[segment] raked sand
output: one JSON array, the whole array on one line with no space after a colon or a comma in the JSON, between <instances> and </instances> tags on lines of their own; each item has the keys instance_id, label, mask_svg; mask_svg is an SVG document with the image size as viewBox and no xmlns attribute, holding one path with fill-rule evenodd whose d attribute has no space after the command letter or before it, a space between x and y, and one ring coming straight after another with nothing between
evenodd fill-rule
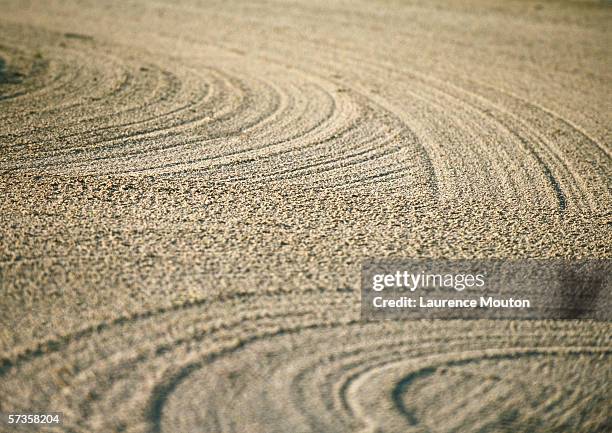
<instances>
[{"instance_id":1,"label":"raked sand","mask_svg":"<svg viewBox=\"0 0 612 433\"><path fill-rule=\"evenodd\" d=\"M605 2L487 1L273 2L0 0L0 411L62 411L65 424L42 431L81 432L253 432L591 432L611 430L612 328L608 322L568 321L394 321L363 323L359 317L359 271L363 258L610 258L612 197L610 4Z\"/></svg>"}]
</instances>

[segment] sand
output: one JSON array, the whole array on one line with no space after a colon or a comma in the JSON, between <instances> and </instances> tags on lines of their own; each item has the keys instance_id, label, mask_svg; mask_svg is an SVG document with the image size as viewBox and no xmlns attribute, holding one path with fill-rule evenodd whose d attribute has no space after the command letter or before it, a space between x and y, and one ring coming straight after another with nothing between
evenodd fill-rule
<instances>
[{"instance_id":1,"label":"sand","mask_svg":"<svg viewBox=\"0 0 612 433\"><path fill-rule=\"evenodd\" d=\"M492 1L273 2L0 0L0 412L62 411L64 424L37 431L86 432L327 432L610 431L611 329L608 321L359 321L359 272L363 258L611 258L610 210L612 206L610 24L612 10L607 2Z\"/></svg>"}]
</instances>

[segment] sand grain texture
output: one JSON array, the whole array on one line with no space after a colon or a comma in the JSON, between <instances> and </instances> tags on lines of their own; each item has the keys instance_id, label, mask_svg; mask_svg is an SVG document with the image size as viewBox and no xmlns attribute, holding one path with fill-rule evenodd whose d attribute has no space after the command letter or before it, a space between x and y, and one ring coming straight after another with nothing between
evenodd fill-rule
<instances>
[{"instance_id":1,"label":"sand grain texture","mask_svg":"<svg viewBox=\"0 0 612 433\"><path fill-rule=\"evenodd\" d=\"M584 321L435 321L364 323L359 321L359 270L365 257L514 258L611 258L610 27L612 10L607 2L487 1L276 2L0 0L0 411L62 411L66 422L40 431L92 432L522 432L609 431L612 374L610 324Z\"/></svg>"}]
</instances>

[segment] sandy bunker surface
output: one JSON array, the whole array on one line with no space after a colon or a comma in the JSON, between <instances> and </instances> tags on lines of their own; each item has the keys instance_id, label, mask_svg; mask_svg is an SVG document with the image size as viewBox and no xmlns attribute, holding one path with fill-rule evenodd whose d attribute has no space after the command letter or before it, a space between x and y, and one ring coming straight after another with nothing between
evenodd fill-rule
<instances>
[{"instance_id":1,"label":"sandy bunker surface","mask_svg":"<svg viewBox=\"0 0 612 433\"><path fill-rule=\"evenodd\" d=\"M612 10L606 2L490 1L273 2L0 0L0 411L63 411L64 425L47 431L85 432L207 432L610 431L611 329L609 323L570 321L463 321L363 323L359 321L359 269L364 257L525 258L611 258L610 25Z\"/></svg>"}]
</instances>

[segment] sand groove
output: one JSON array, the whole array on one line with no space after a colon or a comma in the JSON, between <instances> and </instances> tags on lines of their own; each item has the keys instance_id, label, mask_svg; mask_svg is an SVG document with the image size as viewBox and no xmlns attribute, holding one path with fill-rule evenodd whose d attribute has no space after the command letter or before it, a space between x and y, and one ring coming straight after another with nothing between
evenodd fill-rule
<instances>
[{"instance_id":1,"label":"sand groove","mask_svg":"<svg viewBox=\"0 0 612 433\"><path fill-rule=\"evenodd\" d=\"M509 428L531 429L535 414L553 398L557 398L551 418L561 427L575 425L571 417L557 418L573 400L589 399L589 425L597 431L606 422L601 405L605 403L607 390L599 384L610 380L610 367L600 363L612 353L606 324L585 333L590 324L557 324L552 341L545 323L528 323L517 338L508 342L503 322L498 328L459 337L461 328L469 330L467 323L443 322L436 324L415 323L411 327L436 334L450 328L457 332L457 337L420 338L414 334L406 334L407 324L361 325L351 321L344 307L353 295L332 296L323 313L317 306L318 293L294 295L224 299L224 311L232 314L214 315L215 303L195 304L96 327L90 332L66 336L8 366L5 360L1 378L7 387L27 374L34 388L46 391L4 398L4 407L52 406L72 417L78 413L78 422L67 424L64 431L176 431L177 426L187 431L245 431L280 431L299 428L303 431L341 431L382 428L386 431L403 431L410 425L421 428L414 411L429 410L428 404L448 400L460 406L444 389L420 390L414 402L405 399L418 376L421 381L434 374L452 374L457 386L481 395L480 380L468 380L471 375L496 378L511 387L529 383L528 374L539 374L541 391L532 391L531 413L526 411L510 419L514 389L495 397L502 410L495 419L495 406L486 407L490 423L505 422ZM573 368L598 368L597 381L573 384L571 376L556 377ZM518 363L524 371L516 385L504 378L505 361ZM463 426L483 422L476 401L466 403L470 410L461 421ZM386 415L386 395L399 412ZM276 412L283 421L272 427L269 418ZM580 391L567 392L556 388L560 385ZM540 379L550 373L550 385ZM542 360L531 366L526 359ZM500 392L492 384L488 392ZM116 413L111 419L106 414L112 410ZM490 372L481 372L483 363ZM556 358L544 357L548 353L555 354ZM389 392L378 393L391 386ZM416 373L406 373L417 367Z\"/></svg>"}]
</instances>

